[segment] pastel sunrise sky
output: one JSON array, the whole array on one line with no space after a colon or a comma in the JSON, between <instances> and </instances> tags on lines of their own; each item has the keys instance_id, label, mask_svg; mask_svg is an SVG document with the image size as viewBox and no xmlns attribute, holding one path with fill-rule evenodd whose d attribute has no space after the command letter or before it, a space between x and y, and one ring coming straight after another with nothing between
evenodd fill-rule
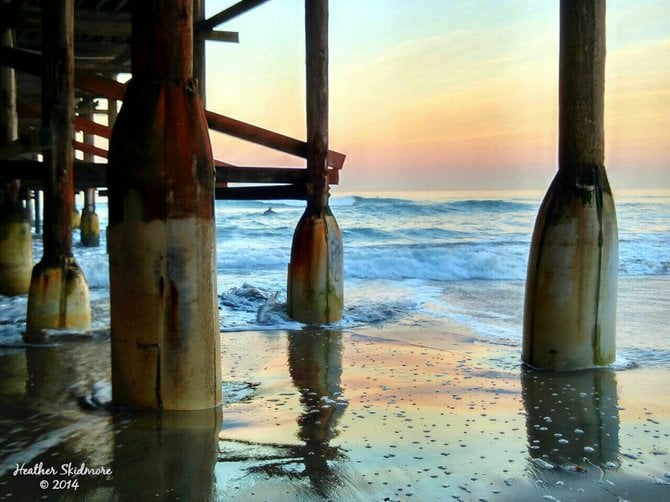
<instances>
[{"instance_id":1,"label":"pastel sunrise sky","mask_svg":"<svg viewBox=\"0 0 670 502\"><path fill-rule=\"evenodd\" d=\"M338 190L541 189L547 186L556 172L558 79L559 0L330 0L330 147L347 155ZM606 109L605 114L606 165L613 188L670 188L670 3L666 0L608 0L607 11ZM239 32L240 44L207 42L207 108L299 139L305 138L304 0L272 0L218 28ZM214 133L212 140L216 158L241 165L272 165L303 166L305 161ZM208 15L212 15L236 2L207 0Z\"/></svg>"}]
</instances>

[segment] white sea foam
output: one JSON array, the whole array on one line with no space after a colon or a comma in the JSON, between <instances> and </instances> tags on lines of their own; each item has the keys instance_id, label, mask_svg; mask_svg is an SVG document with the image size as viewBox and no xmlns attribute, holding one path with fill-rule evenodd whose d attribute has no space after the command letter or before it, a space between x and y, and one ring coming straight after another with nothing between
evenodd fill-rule
<instances>
[{"instance_id":1,"label":"white sea foam","mask_svg":"<svg viewBox=\"0 0 670 502\"><path fill-rule=\"evenodd\" d=\"M542 194L431 194L331 197L331 206L344 236L345 312L340 327L394 323L409 326L437 323L447 319L467 327L481 342L521 344L524 286L531 234ZM222 329L293 329L301 326L289 320L285 312L287 267L290 257L293 231L306 206L303 201L216 201L217 250L217 275ZM625 369L640 364L670 365L670 352L666 343L670 321L670 256L667 251L670 240L670 195L652 193L621 198L617 205L620 238L619 293L617 333L618 358L614 368ZM77 230L74 234L74 252L96 298L97 327L108 325L108 307L100 307L109 288L108 261L103 230L99 248L82 248ZM0 298L0 339L16 338L25 324L25 297L18 299ZM107 208L103 198L97 208L102 229L107 225ZM278 290L277 302L257 316L272 294ZM35 237L35 261L42 256L41 237ZM246 286L262 293L257 297L242 292ZM263 214L270 205L274 209L271 218Z\"/></svg>"}]
</instances>

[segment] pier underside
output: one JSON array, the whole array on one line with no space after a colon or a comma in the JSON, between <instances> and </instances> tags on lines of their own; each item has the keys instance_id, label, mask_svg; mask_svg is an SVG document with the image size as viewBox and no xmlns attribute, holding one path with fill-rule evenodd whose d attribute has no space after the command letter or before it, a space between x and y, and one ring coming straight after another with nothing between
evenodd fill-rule
<instances>
[{"instance_id":1,"label":"pier underside","mask_svg":"<svg viewBox=\"0 0 670 502\"><path fill-rule=\"evenodd\" d=\"M304 225L298 226L289 280L295 302L289 309L297 320L317 324L335 321L343 316L341 236L328 205L329 185L337 182L345 156L328 149L327 122L327 1L306 2L308 135L306 140L296 139L205 110L205 41L238 43L237 33L218 30L218 26L265 2L244 0L207 19L201 0L165 0L153 3L118 1L63 0L56 2L1 2L3 41L0 52L3 76L5 140L0 145L0 180L8 183L3 199L5 238L0 244L0 287L8 294L25 294L30 288L26 340L38 343L50 329L86 329L91 325L87 280L72 254L72 227L79 227L82 246L99 246L99 221L94 207L97 194L109 197L108 251L110 256L110 291L114 400L117 405L139 408L199 409L219 406L221 399L213 200L217 199L304 199L311 215L327 210L326 225L317 225L309 236L328 245L305 245ZM304 167L236 166L212 157L209 129L307 160ZM32 248L25 212L39 213L39 201L44 200L43 230L44 258L35 268L25 249ZM81 216L73 202L77 191L85 194Z\"/></svg>"},{"instance_id":2,"label":"pier underside","mask_svg":"<svg viewBox=\"0 0 670 502\"><path fill-rule=\"evenodd\" d=\"M73 212L79 219L81 246L99 246L101 230L96 212L96 197L108 197L110 212L108 235L114 393L118 405L142 408L197 409L216 407L221 402L216 279L215 199L304 200L306 209L295 230L287 278L287 314L308 326L339 322L344 312L344 270L342 234L329 203L330 187L338 183L345 156L329 148L328 127L328 0L305 1L306 80L306 139L296 139L205 109L205 43L238 43L238 35L218 27L267 1L243 0L210 17L205 16L204 0L163 0L156 2L61 0L52 2L0 0L2 91L0 154L0 294L29 294L26 339L35 343L49 329L88 329L91 317L86 276L72 254ZM614 205L604 167L602 126L604 81L604 0L585 8L562 3L561 23L559 171L539 215L531 249L526 292L523 361L532 368L570 370L610 364L615 357L614 328L616 293L617 233ZM210 130L291 155L302 165L282 167L233 165L211 152ZM43 255L37 266L32 264L29 217L43 240ZM72 202L80 191L84 199L81 216Z\"/></svg>"}]
</instances>

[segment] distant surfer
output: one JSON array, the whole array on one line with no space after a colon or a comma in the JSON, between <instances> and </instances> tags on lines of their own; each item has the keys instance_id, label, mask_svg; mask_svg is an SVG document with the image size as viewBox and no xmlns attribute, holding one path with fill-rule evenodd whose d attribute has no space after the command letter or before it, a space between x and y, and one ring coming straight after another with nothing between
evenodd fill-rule
<instances>
[{"instance_id":1,"label":"distant surfer","mask_svg":"<svg viewBox=\"0 0 670 502\"><path fill-rule=\"evenodd\" d=\"M269 207L263 214L265 215L269 215L276 214L276 212L271 208L273 207Z\"/></svg>"}]
</instances>

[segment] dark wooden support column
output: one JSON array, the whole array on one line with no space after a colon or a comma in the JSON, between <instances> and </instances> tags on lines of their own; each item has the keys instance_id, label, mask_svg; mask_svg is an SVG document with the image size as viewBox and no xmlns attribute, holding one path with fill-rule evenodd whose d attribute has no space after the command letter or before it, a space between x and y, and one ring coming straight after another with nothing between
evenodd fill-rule
<instances>
[{"instance_id":1,"label":"dark wooden support column","mask_svg":"<svg viewBox=\"0 0 670 502\"><path fill-rule=\"evenodd\" d=\"M194 77L197 83L197 89L204 107L206 107L206 42L204 37L198 37L194 39L193 54L193 69ZM194 21L195 25L205 20L205 0L193 0Z\"/></svg>"},{"instance_id":2,"label":"dark wooden support column","mask_svg":"<svg viewBox=\"0 0 670 502\"><path fill-rule=\"evenodd\" d=\"M614 204L604 165L604 131L603 126L605 54L605 0L582 2L563 0L561 4L559 107L559 168L539 211L532 240L527 279L524 324L523 361L533 367L548 369L576 369L611 364L615 358L615 333L618 254L617 224Z\"/></svg>"},{"instance_id":3,"label":"dark wooden support column","mask_svg":"<svg viewBox=\"0 0 670 502\"><path fill-rule=\"evenodd\" d=\"M84 191L84 206L81 213L80 222L80 241L83 246L88 247L97 247L100 243L100 231L99 218L96 212L95 204L96 192L96 188L86 188ZM85 100L78 104L78 115L83 118L89 120L93 120L97 102L93 100ZM93 145L95 136L88 132L83 132L83 143L89 145ZM84 152L84 161L89 162L93 162L94 158L93 154L89 152Z\"/></svg>"},{"instance_id":4,"label":"dark wooden support column","mask_svg":"<svg viewBox=\"0 0 670 502\"><path fill-rule=\"evenodd\" d=\"M90 307L87 282L73 255L71 221L73 209L73 159L74 103L73 0L55 0L42 3L42 41L44 69L42 79L42 100L43 126L50 128L52 139L52 149L44 153L47 176L45 183L43 257L33 270L28 302L26 339L39 340L43 328L90 328Z\"/></svg>"},{"instance_id":5,"label":"dark wooden support column","mask_svg":"<svg viewBox=\"0 0 670 502\"><path fill-rule=\"evenodd\" d=\"M288 311L290 316L299 321L307 323L333 323L342 317L343 303L343 256L341 231L328 205L329 194L328 177L328 0L305 0L306 56L307 162L307 207L299 222L294 235L288 275Z\"/></svg>"},{"instance_id":6,"label":"dark wooden support column","mask_svg":"<svg viewBox=\"0 0 670 502\"><path fill-rule=\"evenodd\" d=\"M16 295L25 294L29 291L30 280L33 263L32 240L29 214L19 201L20 181L14 180L4 184L0 189L0 295ZM6 66L0 66L0 148L9 145L18 138L18 123L16 107L16 83L14 70ZM13 47L13 32L9 29L0 27L0 46Z\"/></svg>"},{"instance_id":7,"label":"dark wooden support column","mask_svg":"<svg viewBox=\"0 0 670 502\"><path fill-rule=\"evenodd\" d=\"M328 184L328 114L329 110L328 93L328 0L314 2L306 0L305 7L306 51L306 99L307 145L308 197L307 204L311 212L321 213L328 208L329 189Z\"/></svg>"},{"instance_id":8,"label":"dark wooden support column","mask_svg":"<svg viewBox=\"0 0 670 502\"><path fill-rule=\"evenodd\" d=\"M34 218L34 226L36 235L41 235L43 230L42 207L42 202L41 204L42 196L42 191L36 188L33 192L34 212L33 210Z\"/></svg>"},{"instance_id":9,"label":"dark wooden support column","mask_svg":"<svg viewBox=\"0 0 670 502\"><path fill-rule=\"evenodd\" d=\"M113 401L120 406L182 410L213 408L221 403L221 378L218 305L216 291L216 269L214 211L214 165L204 112L193 77L193 0L158 0L151 2L134 2L132 22L132 79L127 88L123 105L113 129L110 146L108 177L110 219L108 231L110 278Z\"/></svg>"}]
</instances>

